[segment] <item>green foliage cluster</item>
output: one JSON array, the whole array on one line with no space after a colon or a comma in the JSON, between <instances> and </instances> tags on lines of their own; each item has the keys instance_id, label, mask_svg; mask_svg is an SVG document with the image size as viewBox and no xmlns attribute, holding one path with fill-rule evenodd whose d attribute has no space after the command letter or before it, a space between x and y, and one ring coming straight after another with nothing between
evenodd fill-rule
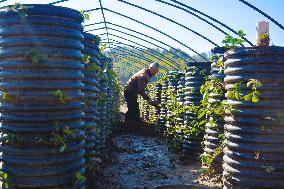
<instances>
[{"instance_id":1,"label":"green foliage cluster","mask_svg":"<svg viewBox=\"0 0 284 189\"><path fill-rule=\"evenodd\" d=\"M225 44L225 46L224 47L229 49L232 48L236 48L241 46L241 45L246 41L242 39L246 36L246 35L243 30L239 30L238 33L238 37L232 37L231 35L227 35L223 41L221 42Z\"/></svg>"},{"instance_id":2,"label":"green foliage cluster","mask_svg":"<svg viewBox=\"0 0 284 189\"><path fill-rule=\"evenodd\" d=\"M23 5L19 3L14 3L14 5L6 9L6 12L14 12L18 14L21 18L25 18L27 15L26 10L27 12L28 7Z\"/></svg>"},{"instance_id":3,"label":"green foliage cluster","mask_svg":"<svg viewBox=\"0 0 284 189\"><path fill-rule=\"evenodd\" d=\"M70 96L66 94L61 90L57 90L53 93L54 95L57 99L58 101L59 102L63 104L68 102L72 99L71 96Z\"/></svg>"},{"instance_id":4,"label":"green foliage cluster","mask_svg":"<svg viewBox=\"0 0 284 189\"><path fill-rule=\"evenodd\" d=\"M187 121L187 124L182 127L176 125L170 132L171 134L183 132L186 136L197 136L205 131L205 125L217 129L222 129L219 124L223 124L224 116L228 114L233 114L235 110L234 110L232 105L229 105L228 100L234 100L255 103L259 102L261 95L259 89L262 85L260 81L256 79L251 79L234 84L233 88L229 89L227 95L228 101L225 99L226 91L224 82L218 78L213 76L206 77L205 73L209 70L199 70L194 66L190 67L193 76L197 74L205 76L206 80L205 83L201 86L200 91L203 97L199 106L193 105L184 105L178 101L176 91L169 89L163 89L162 93L166 95L171 101L171 103L161 104L161 106L166 106L171 113L167 118L176 123L178 118L188 112L195 114L198 117L194 120ZM219 137L220 141L219 145L212 154L204 153L200 156L201 161L206 169L204 169L205 173L212 173L216 170L212 167L213 160L221 154L225 145L225 135L220 133ZM227 36L223 42L226 48L236 48L241 46L244 41L242 39L245 35L241 29L237 38ZM215 62L219 70L218 74L223 74L225 69L224 61L222 56L215 56L210 59ZM262 167L268 172L275 171L272 166L267 165ZM166 80L168 79L166 74L163 74L158 82L162 84Z\"/></svg>"}]
</instances>

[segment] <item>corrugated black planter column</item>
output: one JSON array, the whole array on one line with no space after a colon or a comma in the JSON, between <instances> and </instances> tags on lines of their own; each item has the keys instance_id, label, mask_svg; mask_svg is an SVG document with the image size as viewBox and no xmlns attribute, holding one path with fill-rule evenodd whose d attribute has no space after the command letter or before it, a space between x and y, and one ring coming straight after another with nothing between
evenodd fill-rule
<instances>
[{"instance_id":1,"label":"corrugated black planter column","mask_svg":"<svg viewBox=\"0 0 284 189\"><path fill-rule=\"evenodd\" d=\"M167 107L167 97L168 99L167 95L168 85L168 80L164 80L162 84L161 99L161 106L160 115L158 121L158 133L162 135L164 134L166 127L166 123L167 109L166 105Z\"/></svg>"},{"instance_id":2,"label":"corrugated black planter column","mask_svg":"<svg viewBox=\"0 0 284 189\"><path fill-rule=\"evenodd\" d=\"M210 62L192 62L188 68L187 72L185 74L185 82L186 80L185 87L185 103L183 104L190 106L190 105L199 106L202 99L202 96L200 92L200 88L205 82L207 76L209 75L210 71ZM196 155L197 154L201 152L201 140L202 142L204 132L200 131L201 132L196 132L193 134L186 134L184 137L184 141L183 148L190 154ZM190 130L193 127L191 122L194 120L197 120L197 116L195 112L186 112L185 117L185 122L186 128Z\"/></svg>"},{"instance_id":3,"label":"corrugated black planter column","mask_svg":"<svg viewBox=\"0 0 284 189\"><path fill-rule=\"evenodd\" d=\"M185 73L180 71L179 72L179 79L177 89L178 87L177 96L177 101L180 106L184 106L185 98L184 100L185 94L184 96L185 80ZM184 114L180 114L177 118L177 122L175 124L176 129L180 130L181 131L177 131L175 135L175 140L180 146L183 143L184 135L182 131L184 128Z\"/></svg>"},{"instance_id":4,"label":"corrugated black planter column","mask_svg":"<svg viewBox=\"0 0 284 189\"><path fill-rule=\"evenodd\" d=\"M284 116L284 100L283 96L284 88L284 47L273 47L263 48L258 47L246 48L239 48L230 50L225 53L225 75L226 90L230 91L234 90L234 84L242 82L240 88L244 94L248 90L246 84L250 79L257 79L263 84L258 90L260 94L259 102L244 101L233 98L229 99L228 103L233 106L231 113L225 116L225 129L226 145L224 159L224 188L242 189L249 188L284 188Z\"/></svg>"},{"instance_id":5,"label":"corrugated black planter column","mask_svg":"<svg viewBox=\"0 0 284 189\"><path fill-rule=\"evenodd\" d=\"M98 68L99 61L97 57L99 53L99 41L98 37L88 33L84 33L84 50L85 62L84 67L85 65L84 76L84 102L85 124L86 144L85 149L86 147L86 166L89 179L87 180L92 181L92 177L94 170L96 170L95 164L96 154L95 145L96 147L96 133L98 121L98 115L97 102L99 90L98 87Z\"/></svg>"},{"instance_id":6,"label":"corrugated black planter column","mask_svg":"<svg viewBox=\"0 0 284 189\"><path fill-rule=\"evenodd\" d=\"M171 70L168 74L168 79L169 83L168 86L168 92L169 98L167 100L167 105L168 105L172 106L175 102L172 101L175 100L174 97L175 99L177 95L178 77L178 71L174 70ZM174 116L171 108L168 108L167 111L167 117L166 126L167 130L165 134L169 137L172 138L174 137L175 127L174 129L175 124L173 120L174 118ZM170 98L171 95L174 98Z\"/></svg>"},{"instance_id":7,"label":"corrugated black planter column","mask_svg":"<svg viewBox=\"0 0 284 189\"><path fill-rule=\"evenodd\" d=\"M46 5L12 6L0 13L0 47L0 71L1 109L1 158L2 164L1 171L10 178L5 181L9 188L47 188L51 189L60 188L68 189L75 188L85 188L85 162L84 158L85 152L84 148L85 144L83 102L82 84L83 74L83 56L81 52L84 48L82 43L83 39L82 32L83 28L81 24L83 18L79 12L71 9Z\"/></svg>"},{"instance_id":8,"label":"corrugated black planter column","mask_svg":"<svg viewBox=\"0 0 284 189\"><path fill-rule=\"evenodd\" d=\"M156 83L154 88L154 92L155 96L154 98L160 105L161 101L161 97L162 85L160 83ZM160 109L155 108L154 111L155 124L157 124L160 114Z\"/></svg>"},{"instance_id":9,"label":"corrugated black planter column","mask_svg":"<svg viewBox=\"0 0 284 189\"><path fill-rule=\"evenodd\" d=\"M219 106L225 100L224 77L225 77L224 72L224 68L220 65L218 65L218 60L223 58L224 54L227 49L222 47L217 47L211 50L213 57L213 62L211 65L211 71L210 82L211 84L209 104L210 102L212 106ZM205 126L205 133L203 141L203 151L204 155L209 155L213 156L215 151L221 148L222 138L220 135L224 134L224 115L220 115L213 112L208 119L214 120L214 124L207 122ZM216 173L222 174L222 161L223 153L221 152L214 160L212 164ZM217 88L221 90L216 92L217 84L223 87ZM206 167L208 165L202 165Z\"/></svg>"},{"instance_id":10,"label":"corrugated black planter column","mask_svg":"<svg viewBox=\"0 0 284 189\"><path fill-rule=\"evenodd\" d=\"M100 91L99 94L98 107L99 119L98 130L97 141L98 143L97 148L99 153L102 154L102 151L105 147L105 139L107 135L107 89L107 83L108 77L105 71L107 63L107 58L105 55L101 54L100 55L100 62L99 66L101 71L100 70L99 77L99 87Z\"/></svg>"}]
</instances>

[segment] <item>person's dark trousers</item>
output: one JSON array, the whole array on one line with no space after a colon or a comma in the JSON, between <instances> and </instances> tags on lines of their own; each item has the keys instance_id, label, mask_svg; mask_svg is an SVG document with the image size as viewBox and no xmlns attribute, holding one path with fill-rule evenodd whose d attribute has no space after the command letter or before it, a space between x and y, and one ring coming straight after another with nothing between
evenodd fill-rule
<instances>
[{"instance_id":1,"label":"person's dark trousers","mask_svg":"<svg viewBox=\"0 0 284 189\"><path fill-rule=\"evenodd\" d=\"M137 92L125 90L124 92L124 96L127 103L128 111L126 112L125 119L126 122L130 120L135 121L136 121L140 120L140 116L139 103L137 102L138 96Z\"/></svg>"}]
</instances>

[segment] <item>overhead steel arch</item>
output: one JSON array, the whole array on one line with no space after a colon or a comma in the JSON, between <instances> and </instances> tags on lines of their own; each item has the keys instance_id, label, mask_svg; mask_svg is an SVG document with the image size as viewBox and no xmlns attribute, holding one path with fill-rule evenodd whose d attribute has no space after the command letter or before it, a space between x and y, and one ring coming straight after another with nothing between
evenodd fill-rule
<instances>
[{"instance_id":1,"label":"overhead steel arch","mask_svg":"<svg viewBox=\"0 0 284 189\"><path fill-rule=\"evenodd\" d=\"M160 56L168 61L175 63L173 60L167 57L162 54L159 53L152 49L148 48L145 46L143 46L145 49L131 45L124 43L120 41L115 40L110 38L110 40L115 42L117 44L121 44L125 46L128 46L135 49L143 50L152 54L156 54L156 55ZM102 42L105 40L101 40L103 41L100 43L105 43L107 42ZM164 59L163 62L165 61ZM110 43L112 43L111 41Z\"/></svg>"},{"instance_id":2,"label":"overhead steel arch","mask_svg":"<svg viewBox=\"0 0 284 189\"><path fill-rule=\"evenodd\" d=\"M195 50L173 37L169 35L164 32L160 31L160 30L153 27L142 22L130 17L115 11L111 10L107 8L103 8L106 10L110 12L121 16L128 19L136 22L153 30L169 38L183 46L195 53L202 58L207 61L209 60L203 56Z\"/></svg>"},{"instance_id":3,"label":"overhead steel arch","mask_svg":"<svg viewBox=\"0 0 284 189\"><path fill-rule=\"evenodd\" d=\"M112 34L110 33L109 35L122 39L133 43L135 44L139 44L135 42L132 42L132 41L122 37L118 36L114 34ZM172 65L168 64L169 66L174 67ZM176 64L174 65L178 67L178 65ZM99 35L103 35L105 34L101 34Z\"/></svg>"},{"instance_id":4,"label":"overhead steel arch","mask_svg":"<svg viewBox=\"0 0 284 189\"><path fill-rule=\"evenodd\" d=\"M226 35L228 35L228 33L223 30L219 27L211 22L210 22L207 20L196 14L191 11L188 10L184 8L173 4L165 1L163 0L154 0L164 4L171 6L184 11L185 12L190 14L196 17L201 20L210 25L222 33ZM224 27L235 34L238 35L238 32L234 30L228 26L216 19L212 19L218 21L215 23L217 23ZM249 41L249 40L244 37L241 38L244 40L252 46L254 45ZM240 45L244 46L243 44Z\"/></svg>"},{"instance_id":5,"label":"overhead steel arch","mask_svg":"<svg viewBox=\"0 0 284 189\"><path fill-rule=\"evenodd\" d=\"M127 4L140 9L153 14L169 21L170 22L171 22L189 31L190 31L196 35L200 37L214 45L214 46L219 47L217 44L207 37L192 29L172 19L155 12L150 10L134 4L128 2L123 0L117 0L119 1Z\"/></svg>"},{"instance_id":6,"label":"overhead steel arch","mask_svg":"<svg viewBox=\"0 0 284 189\"><path fill-rule=\"evenodd\" d=\"M133 54L140 58L144 60L146 60L150 63L154 62L152 60L142 56L137 53L134 52L124 48L120 46L116 46L116 48L123 49L121 50L111 48L114 50L117 50L121 52L125 52L123 53L127 52L128 53L129 51L129 54ZM162 66L161 67L162 69L166 69L166 67Z\"/></svg>"},{"instance_id":7,"label":"overhead steel arch","mask_svg":"<svg viewBox=\"0 0 284 189\"><path fill-rule=\"evenodd\" d=\"M130 52L133 52L129 50L122 47L118 45L113 46L116 48L121 48ZM142 50L139 50L139 52L144 53ZM151 62L153 62L152 59ZM155 58L154 55L153 57ZM114 45L113 43L112 45ZM158 57L157 59L159 59ZM163 65L162 67L164 67Z\"/></svg>"},{"instance_id":8,"label":"overhead steel arch","mask_svg":"<svg viewBox=\"0 0 284 189\"><path fill-rule=\"evenodd\" d=\"M183 11L194 16L210 25L224 34L227 34L227 32L219 27L214 23L218 24L237 35L237 32L225 24L216 19L209 15L208 15L201 11L188 5L177 0L167 0L169 1L161 0L153 0L163 4L167 6L170 6ZM186 48L195 53L207 61L207 58L202 56L202 55L187 45L178 40L170 35L158 29L144 23L131 17L107 8L103 7L101 0L98 0L100 7L90 9L83 12L90 12L94 11L101 10L101 14L103 15L103 22L100 23L105 25L104 29L106 30L107 40L110 41L110 34L108 30L115 29L110 27L107 25L111 25L115 26L115 24L107 21L104 12L109 12L115 14L133 21L146 27L151 29L176 42ZM145 7L141 6L131 3L126 0L116 0L123 3L150 13L160 17L185 29L192 32L207 41L216 46L219 46L214 42L197 31L195 31L173 19L169 18L164 15L145 8ZM280 29L284 30L283 25L263 11L251 4L244 0L237 0L240 2L261 14L277 25ZM151 36L143 35L152 41L155 41L168 47L173 48L169 44L161 43ZM116 24L116 26L135 33L141 35L141 33L126 27ZM73 0L58 0L48 3L53 5L64 2L71 1ZM252 43L245 38L243 38L248 44L252 45ZM0 0L0 3L7 2L7 0ZM174 65L174 60L169 63ZM109 42L108 44L110 50L111 47ZM214 22L210 22L210 20ZM89 25L85 25L86 27ZM111 49L110 53L112 53Z\"/></svg>"},{"instance_id":9,"label":"overhead steel arch","mask_svg":"<svg viewBox=\"0 0 284 189\"><path fill-rule=\"evenodd\" d=\"M153 50L152 49L148 50L150 49L145 49L131 45L124 43L121 42L110 38L110 40L115 42L116 43L111 42L109 43L114 44L118 45L119 44L130 47L134 49L142 51L146 51L148 53L155 54ZM165 58L169 59L166 61L172 61L172 60L168 58L161 54L157 53L157 56L162 56L160 57L167 59ZM164 60L159 58L156 58L166 63L168 63L164 61L166 60ZM100 43L105 44L103 43L107 43L109 42L103 42L103 41Z\"/></svg>"},{"instance_id":10,"label":"overhead steel arch","mask_svg":"<svg viewBox=\"0 0 284 189\"><path fill-rule=\"evenodd\" d=\"M108 27L109 30L112 30L123 34L128 36L133 37L140 40L148 43L164 50L182 59L187 62L187 60L180 56L175 53L171 52L165 48L160 46L160 45L155 44L147 40L145 40L141 38L125 32L118 30ZM89 30L89 32L91 31L104 29L106 28L97 28L99 29ZM123 39L127 41L129 39L124 38ZM114 37L114 34L110 33L109 34L109 35L113 35ZM123 38L121 37L120 37L118 38ZM178 66L177 63L176 66ZM116 35L115 37L117 37Z\"/></svg>"},{"instance_id":11,"label":"overhead steel arch","mask_svg":"<svg viewBox=\"0 0 284 189\"><path fill-rule=\"evenodd\" d=\"M178 52L180 52L180 53L185 55L186 56L190 59L194 61L195 61L194 59L189 56L189 55L184 52L180 50L175 48L168 44L154 38L150 36L137 31L129 28L127 27L122 26L118 24L110 23L112 22L106 22L109 24L123 29L139 34L146 37L150 39L158 42L162 44L171 48L172 48ZM100 23L96 23L94 24L98 24Z\"/></svg>"},{"instance_id":12,"label":"overhead steel arch","mask_svg":"<svg viewBox=\"0 0 284 189\"><path fill-rule=\"evenodd\" d=\"M238 0L248 6L254 10L258 12L267 18L274 23L280 28L283 30L284 30L284 26L282 25L277 21L266 13L259 9L253 5L244 0Z\"/></svg>"}]
</instances>

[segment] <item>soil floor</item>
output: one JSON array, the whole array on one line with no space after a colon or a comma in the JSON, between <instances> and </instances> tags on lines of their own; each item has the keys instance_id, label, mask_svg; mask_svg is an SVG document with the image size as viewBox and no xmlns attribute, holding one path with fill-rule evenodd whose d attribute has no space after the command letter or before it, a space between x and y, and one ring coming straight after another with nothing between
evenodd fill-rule
<instances>
[{"instance_id":1,"label":"soil floor","mask_svg":"<svg viewBox=\"0 0 284 189\"><path fill-rule=\"evenodd\" d=\"M152 189L159 186L168 185L191 185L186 187L176 187L181 189L192 188L219 188L218 185L205 181L206 182L201 181L199 177L200 175L198 171L200 168L198 161L194 158L185 162L184 161L181 154L173 150L172 146L168 144L165 140L153 134L152 129L142 129L137 127L130 129L123 128L113 134L108 143L108 148L109 152L108 157L109 161L103 165L102 171L96 179L96 189ZM169 189L174 187L165 187ZM197 187L189 187L192 185Z\"/></svg>"}]
</instances>

